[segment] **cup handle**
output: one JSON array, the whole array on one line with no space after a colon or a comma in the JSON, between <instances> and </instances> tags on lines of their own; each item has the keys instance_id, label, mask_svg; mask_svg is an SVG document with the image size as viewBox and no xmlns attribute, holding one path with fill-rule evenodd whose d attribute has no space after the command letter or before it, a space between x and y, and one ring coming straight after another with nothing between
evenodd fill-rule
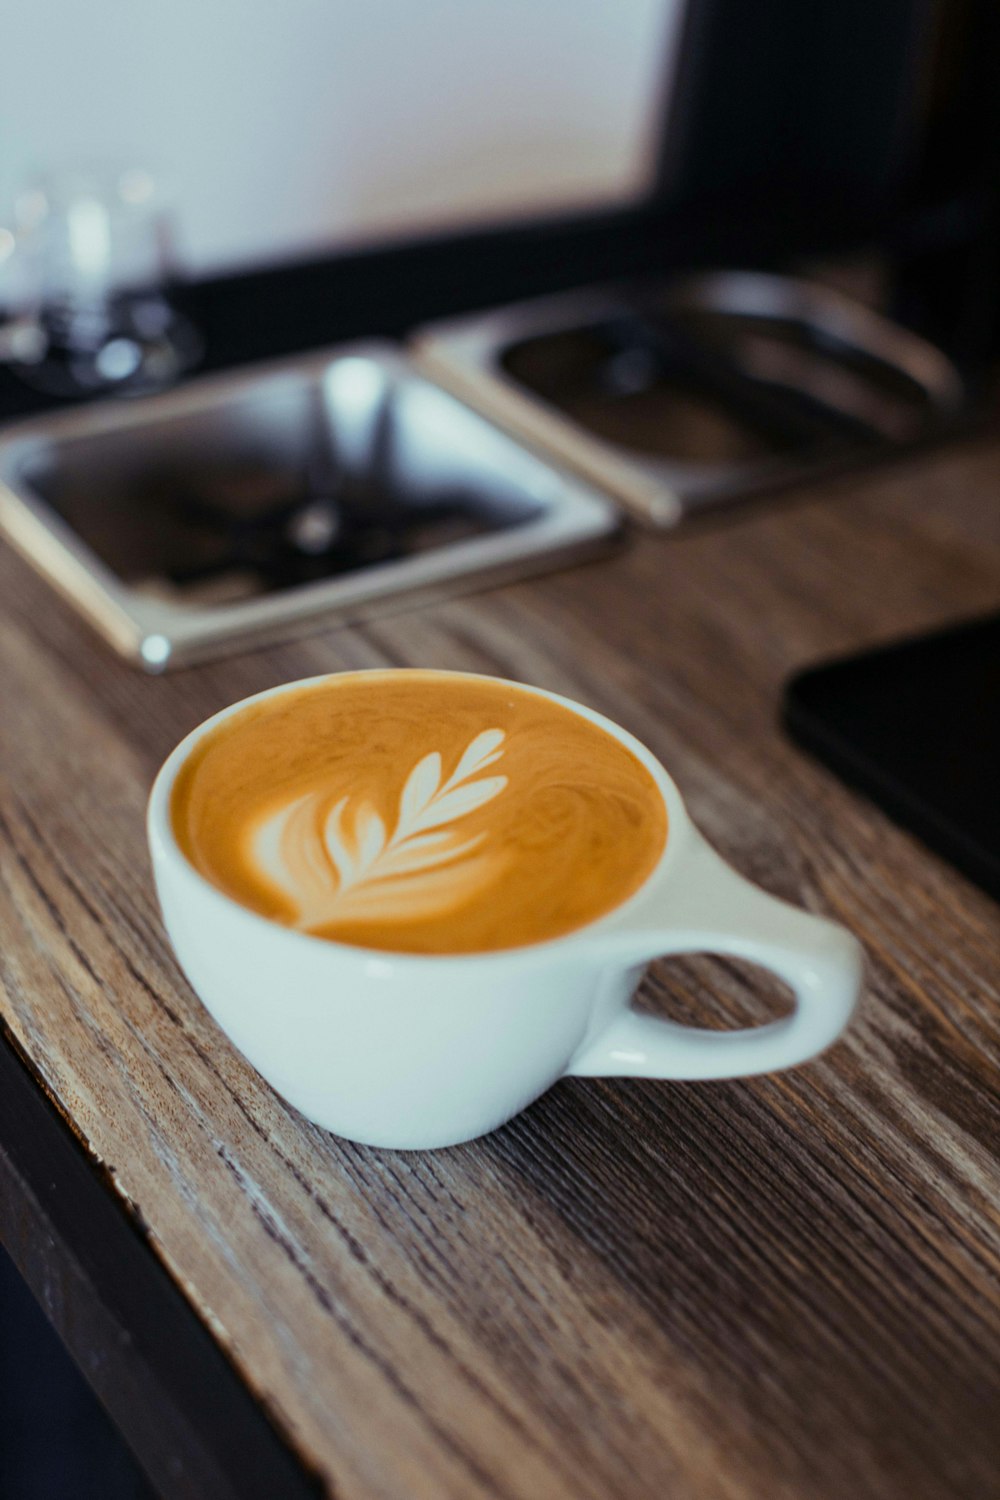
<instances>
[{"instance_id":1,"label":"cup handle","mask_svg":"<svg viewBox=\"0 0 1000 1500\"><path fill-rule=\"evenodd\" d=\"M586 1040L565 1071L570 1076L624 1076L684 1080L733 1078L784 1069L804 1062L829 1046L842 1033L857 1005L864 961L860 945L843 927L777 900L740 876L692 828L682 876L670 883L662 917L647 911L604 936L603 946L612 954L641 964L661 955L703 952L733 955L770 970L790 986L796 1001L791 1015L761 1026L726 1032L694 1028L625 1008L600 1033Z\"/></svg>"}]
</instances>

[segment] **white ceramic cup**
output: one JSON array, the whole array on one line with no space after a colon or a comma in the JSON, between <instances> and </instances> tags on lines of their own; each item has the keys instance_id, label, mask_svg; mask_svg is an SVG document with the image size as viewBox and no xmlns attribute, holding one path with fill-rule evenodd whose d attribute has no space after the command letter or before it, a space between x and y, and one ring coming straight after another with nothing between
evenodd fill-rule
<instances>
[{"instance_id":1,"label":"white ceramic cup","mask_svg":"<svg viewBox=\"0 0 1000 1500\"><path fill-rule=\"evenodd\" d=\"M280 1094L316 1123L351 1140L392 1148L438 1148L471 1139L499 1126L564 1076L626 1076L665 1079L722 1079L785 1069L815 1056L839 1037L857 1004L862 970L861 947L844 928L767 895L728 867L692 825L674 782L647 748L608 719L557 694L536 692L600 727L628 748L651 772L667 807L669 837L658 865L639 891L607 915L556 940L484 954L420 955L371 950L310 936L261 916L229 898L197 872L177 845L170 819L171 791L181 766L204 735L251 704L304 686L296 681L240 702L207 720L174 750L155 779L148 808L148 829L156 886L167 931L191 985L229 1038ZM722 1032L694 1028L632 1010L629 1004L646 964L657 956L698 952L732 955L775 972L794 992L791 1014L756 1028Z\"/></svg>"}]
</instances>

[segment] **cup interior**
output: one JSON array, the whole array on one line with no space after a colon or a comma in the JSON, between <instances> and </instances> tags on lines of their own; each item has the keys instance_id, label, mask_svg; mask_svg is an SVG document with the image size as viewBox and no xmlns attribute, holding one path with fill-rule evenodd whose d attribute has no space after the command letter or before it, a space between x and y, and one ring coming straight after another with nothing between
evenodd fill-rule
<instances>
[{"instance_id":1,"label":"cup interior","mask_svg":"<svg viewBox=\"0 0 1000 1500\"><path fill-rule=\"evenodd\" d=\"M298 941L370 954L373 958L410 960L416 963L497 961L517 955L559 948L616 922L672 870L680 854L689 821L679 790L660 762L644 744L609 718L563 695L507 679L481 674L414 668L390 668L326 674L284 683L233 703L202 722L175 747L156 775L148 803L147 830L154 856L180 866L210 902L238 908L246 916ZM651 776L664 802L667 830L663 853L645 881L631 894L593 920L553 938L520 946L472 953L415 953L360 945L298 931L235 900L198 870L183 850L175 832L172 814L172 794L179 772L203 739L224 723L237 718L254 706L279 696L351 678L395 678L425 671L436 677L510 687L560 705L604 731L630 751Z\"/></svg>"}]
</instances>

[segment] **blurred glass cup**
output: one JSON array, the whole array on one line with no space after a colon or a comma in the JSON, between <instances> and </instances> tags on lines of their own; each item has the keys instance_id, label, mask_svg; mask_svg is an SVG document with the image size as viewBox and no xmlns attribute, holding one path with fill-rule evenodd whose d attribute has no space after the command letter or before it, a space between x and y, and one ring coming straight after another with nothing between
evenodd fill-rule
<instances>
[{"instance_id":1,"label":"blurred glass cup","mask_svg":"<svg viewBox=\"0 0 1000 1500\"><path fill-rule=\"evenodd\" d=\"M5 300L9 321L0 332L0 357L33 386L58 396L87 396L107 391L138 394L167 385L198 361L203 343L192 324L174 305L170 224L163 196L150 172L142 168L101 166L63 170L41 179L18 194L12 231L5 231L9 276Z\"/></svg>"}]
</instances>

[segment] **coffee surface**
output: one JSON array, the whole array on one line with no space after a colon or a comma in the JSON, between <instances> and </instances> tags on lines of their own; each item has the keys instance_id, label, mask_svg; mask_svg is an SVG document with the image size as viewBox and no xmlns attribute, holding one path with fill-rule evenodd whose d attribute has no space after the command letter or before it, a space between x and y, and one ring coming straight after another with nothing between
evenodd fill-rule
<instances>
[{"instance_id":1,"label":"coffee surface","mask_svg":"<svg viewBox=\"0 0 1000 1500\"><path fill-rule=\"evenodd\" d=\"M175 780L171 811L177 841L194 866L225 893L260 914L319 937L396 952L459 953L509 948L559 937L607 913L636 891L656 866L668 836L665 803L650 773L624 745L589 720L529 690L494 681L427 671L389 671L344 675L288 691L242 711L215 728L196 746Z\"/></svg>"}]
</instances>

